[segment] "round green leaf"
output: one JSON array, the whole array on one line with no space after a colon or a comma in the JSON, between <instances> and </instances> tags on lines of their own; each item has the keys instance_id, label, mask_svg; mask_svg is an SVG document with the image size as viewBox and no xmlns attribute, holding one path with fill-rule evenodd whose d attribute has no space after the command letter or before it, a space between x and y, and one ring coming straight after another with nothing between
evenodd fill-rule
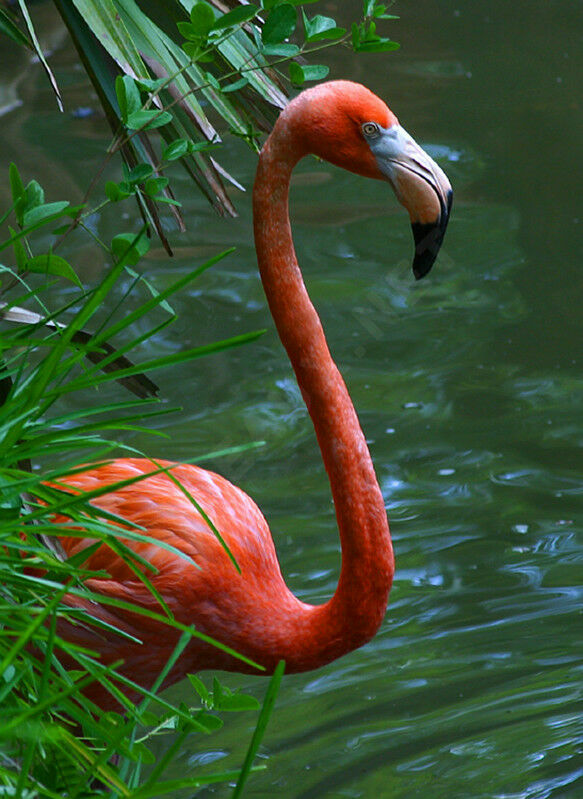
<instances>
[{"instance_id":1,"label":"round green leaf","mask_svg":"<svg viewBox=\"0 0 583 799\"><path fill-rule=\"evenodd\" d=\"M275 7L270 13L262 30L262 40L264 44L276 44L283 41L293 34L296 26L297 17L296 10L290 3L285 3Z\"/></svg>"},{"instance_id":2,"label":"round green leaf","mask_svg":"<svg viewBox=\"0 0 583 799\"><path fill-rule=\"evenodd\" d=\"M190 14L191 23L195 33L202 37L206 37L214 25L215 23L215 14L211 6L205 2L198 2L192 8Z\"/></svg>"},{"instance_id":3,"label":"round green leaf","mask_svg":"<svg viewBox=\"0 0 583 799\"><path fill-rule=\"evenodd\" d=\"M123 233L114 237L112 241L111 248L114 255L117 259L123 259L126 264L134 266L149 249L149 242L145 235L136 236L134 233Z\"/></svg>"}]
</instances>

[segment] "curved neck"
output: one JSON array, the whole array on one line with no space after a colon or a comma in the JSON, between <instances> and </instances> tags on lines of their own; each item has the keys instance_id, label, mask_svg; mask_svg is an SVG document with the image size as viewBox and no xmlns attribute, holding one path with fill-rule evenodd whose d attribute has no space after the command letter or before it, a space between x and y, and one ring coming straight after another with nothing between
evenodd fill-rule
<instances>
[{"instance_id":1,"label":"curved neck","mask_svg":"<svg viewBox=\"0 0 583 799\"><path fill-rule=\"evenodd\" d=\"M315 607L302 605L294 632L299 638L297 642L289 641L288 670L300 670L320 665L363 644L375 634L384 615L394 570L393 553L384 503L367 445L346 386L330 354L319 317L307 293L297 262L291 234L288 207L289 181L293 167L303 155L300 136L294 134L300 125L287 108L279 119L260 156L253 196L255 242L261 278L275 324L292 365L315 430L333 495L342 549L342 565L338 587L332 599L324 605ZM301 651L302 662L294 663L295 652Z\"/></svg>"}]
</instances>

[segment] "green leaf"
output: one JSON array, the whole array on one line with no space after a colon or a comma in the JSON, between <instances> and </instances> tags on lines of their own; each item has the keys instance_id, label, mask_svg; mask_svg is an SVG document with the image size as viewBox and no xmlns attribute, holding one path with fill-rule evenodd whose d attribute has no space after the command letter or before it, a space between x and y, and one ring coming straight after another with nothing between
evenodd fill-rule
<instances>
[{"instance_id":1,"label":"green leaf","mask_svg":"<svg viewBox=\"0 0 583 799\"><path fill-rule=\"evenodd\" d=\"M171 161L179 159L188 153L188 141L185 139L177 139L170 143L164 150L162 154L162 161Z\"/></svg>"},{"instance_id":2,"label":"green leaf","mask_svg":"<svg viewBox=\"0 0 583 799\"><path fill-rule=\"evenodd\" d=\"M354 49L357 52L387 52L396 50L400 48L400 43L389 40L389 39L380 38L376 40L366 40L358 44Z\"/></svg>"},{"instance_id":3,"label":"green leaf","mask_svg":"<svg viewBox=\"0 0 583 799\"><path fill-rule=\"evenodd\" d=\"M194 62L205 63L215 61L212 53L204 55L204 49L202 48L200 42L183 42L182 49L187 56Z\"/></svg>"},{"instance_id":4,"label":"green leaf","mask_svg":"<svg viewBox=\"0 0 583 799\"><path fill-rule=\"evenodd\" d=\"M311 20L309 20L302 8L302 15L306 36L306 42L313 42L328 39L336 39L340 38L346 33L346 29L337 27L335 20L329 17L318 15Z\"/></svg>"},{"instance_id":5,"label":"green leaf","mask_svg":"<svg viewBox=\"0 0 583 799\"><path fill-rule=\"evenodd\" d=\"M82 286L81 282L70 264L63 257L48 252L47 254L35 256L29 259L26 265L26 269L32 272L58 276L74 282L78 286Z\"/></svg>"},{"instance_id":6,"label":"green leaf","mask_svg":"<svg viewBox=\"0 0 583 799\"><path fill-rule=\"evenodd\" d=\"M240 90L250 83L249 82L248 78L244 77L239 80L231 84L222 87L222 92L227 93Z\"/></svg>"},{"instance_id":7,"label":"green leaf","mask_svg":"<svg viewBox=\"0 0 583 799\"><path fill-rule=\"evenodd\" d=\"M211 696L203 681L196 675L192 674L188 674L188 679L196 692L199 696L202 701L207 704L211 701Z\"/></svg>"},{"instance_id":8,"label":"green leaf","mask_svg":"<svg viewBox=\"0 0 583 799\"><path fill-rule=\"evenodd\" d=\"M115 84L115 89L120 111L122 121L127 122L129 115L138 111L142 105L140 94L135 82L132 78L126 75L116 77Z\"/></svg>"},{"instance_id":9,"label":"green leaf","mask_svg":"<svg viewBox=\"0 0 583 799\"><path fill-rule=\"evenodd\" d=\"M291 61L288 66L289 73L291 82L295 86L300 86L304 83L305 79L304 74L304 68L296 62Z\"/></svg>"},{"instance_id":10,"label":"green leaf","mask_svg":"<svg viewBox=\"0 0 583 799\"><path fill-rule=\"evenodd\" d=\"M26 251L21 239L16 237L17 233L10 225L8 229L12 239L14 239L13 244L13 248L19 273L25 271L28 258Z\"/></svg>"},{"instance_id":11,"label":"green leaf","mask_svg":"<svg viewBox=\"0 0 583 799\"><path fill-rule=\"evenodd\" d=\"M194 717L193 719L196 723L201 725L205 728L207 732L211 733L222 728L223 722L220 718L205 711L199 711Z\"/></svg>"},{"instance_id":12,"label":"green leaf","mask_svg":"<svg viewBox=\"0 0 583 799\"><path fill-rule=\"evenodd\" d=\"M205 39L201 36L195 26L188 22L182 21L177 23L177 27L181 35L186 39L193 42L199 42Z\"/></svg>"},{"instance_id":13,"label":"green leaf","mask_svg":"<svg viewBox=\"0 0 583 799\"><path fill-rule=\"evenodd\" d=\"M302 85L305 81L310 81L321 80L327 77L329 73L329 67L324 65L306 65L302 66L294 62L290 62L289 67L290 78L293 84L298 86Z\"/></svg>"},{"instance_id":14,"label":"green leaf","mask_svg":"<svg viewBox=\"0 0 583 799\"><path fill-rule=\"evenodd\" d=\"M66 201L56 201L58 202L48 203L36 206L26 210L23 217L24 227L35 225L45 219L66 215L62 212L69 208L69 203Z\"/></svg>"},{"instance_id":15,"label":"green leaf","mask_svg":"<svg viewBox=\"0 0 583 799\"><path fill-rule=\"evenodd\" d=\"M262 45L261 52L267 56L280 56L293 58L295 56L300 53L300 49L297 45L289 43L278 43L280 44Z\"/></svg>"},{"instance_id":16,"label":"green leaf","mask_svg":"<svg viewBox=\"0 0 583 799\"><path fill-rule=\"evenodd\" d=\"M110 202L118 202L123 200L132 195L133 192L122 187L122 184L116 183L112 181L108 181L105 185L105 194Z\"/></svg>"},{"instance_id":17,"label":"green leaf","mask_svg":"<svg viewBox=\"0 0 583 799\"><path fill-rule=\"evenodd\" d=\"M303 68L304 75L304 79L307 81L323 80L328 76L330 69L327 65L305 65Z\"/></svg>"},{"instance_id":18,"label":"green leaf","mask_svg":"<svg viewBox=\"0 0 583 799\"><path fill-rule=\"evenodd\" d=\"M12 199L18 224L22 227L23 223L22 216L24 212L25 196L25 189L17 166L12 162L9 167L9 180L11 189Z\"/></svg>"},{"instance_id":19,"label":"green leaf","mask_svg":"<svg viewBox=\"0 0 583 799\"><path fill-rule=\"evenodd\" d=\"M32 44L29 38L19 29L10 16L4 9L0 8L0 32L7 36L19 45L23 45L31 49L32 49Z\"/></svg>"},{"instance_id":20,"label":"green leaf","mask_svg":"<svg viewBox=\"0 0 583 799\"><path fill-rule=\"evenodd\" d=\"M224 694L221 697L216 709L221 712L225 711L234 712L253 710L257 710L261 707L259 701L254 697L250 695L235 693Z\"/></svg>"},{"instance_id":21,"label":"green leaf","mask_svg":"<svg viewBox=\"0 0 583 799\"><path fill-rule=\"evenodd\" d=\"M147 196L154 197L161 191L166 188L169 182L168 178L164 177L155 177L148 179L145 183L144 188L144 192Z\"/></svg>"},{"instance_id":22,"label":"green leaf","mask_svg":"<svg viewBox=\"0 0 583 799\"><path fill-rule=\"evenodd\" d=\"M153 168L150 164L144 163L140 163L131 169L128 175L128 181L133 184L138 184L143 182L151 176L153 172Z\"/></svg>"},{"instance_id":23,"label":"green leaf","mask_svg":"<svg viewBox=\"0 0 583 799\"><path fill-rule=\"evenodd\" d=\"M210 30L221 30L238 25L242 24L254 18L259 10L256 6L250 4L236 7L216 20Z\"/></svg>"},{"instance_id":24,"label":"green leaf","mask_svg":"<svg viewBox=\"0 0 583 799\"><path fill-rule=\"evenodd\" d=\"M29 210L37 206L44 204L45 196L44 191L40 184L36 180L32 180L26 187L25 192L25 196L26 210Z\"/></svg>"},{"instance_id":25,"label":"green leaf","mask_svg":"<svg viewBox=\"0 0 583 799\"><path fill-rule=\"evenodd\" d=\"M373 16L379 19L400 19L399 15L387 14L383 12L384 6L380 6L375 9Z\"/></svg>"},{"instance_id":26,"label":"green leaf","mask_svg":"<svg viewBox=\"0 0 583 799\"><path fill-rule=\"evenodd\" d=\"M219 82L213 74L209 72L205 72L204 77L207 83L219 92L221 92L221 86Z\"/></svg>"},{"instance_id":27,"label":"green leaf","mask_svg":"<svg viewBox=\"0 0 583 799\"><path fill-rule=\"evenodd\" d=\"M138 110L128 115L126 122L127 127L131 130L138 130L142 129L147 130L161 127L171 122L173 118L171 113L165 111L143 110Z\"/></svg>"},{"instance_id":28,"label":"green leaf","mask_svg":"<svg viewBox=\"0 0 583 799\"><path fill-rule=\"evenodd\" d=\"M270 13L263 27L261 36L264 44L276 44L283 41L293 34L296 26L297 18L296 10L290 3L285 3L275 7Z\"/></svg>"},{"instance_id":29,"label":"green leaf","mask_svg":"<svg viewBox=\"0 0 583 799\"><path fill-rule=\"evenodd\" d=\"M167 78L152 79L148 79L141 77L135 80L135 82L139 88L147 92L154 93L167 84Z\"/></svg>"},{"instance_id":30,"label":"green leaf","mask_svg":"<svg viewBox=\"0 0 583 799\"><path fill-rule=\"evenodd\" d=\"M146 236L142 234L137 235L130 233L123 233L115 236L111 244L111 248L114 255L118 259L124 259L125 264L135 265L140 259L149 249L149 242Z\"/></svg>"},{"instance_id":31,"label":"green leaf","mask_svg":"<svg viewBox=\"0 0 583 799\"><path fill-rule=\"evenodd\" d=\"M198 2L192 8L190 14L190 18L192 26L197 35L205 39L215 23L215 14L213 9L207 2Z\"/></svg>"}]
</instances>

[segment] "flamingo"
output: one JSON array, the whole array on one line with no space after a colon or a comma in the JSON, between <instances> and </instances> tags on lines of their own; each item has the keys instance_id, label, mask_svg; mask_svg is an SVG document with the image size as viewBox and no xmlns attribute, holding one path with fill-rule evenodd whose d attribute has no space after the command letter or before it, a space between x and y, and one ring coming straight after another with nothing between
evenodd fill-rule
<instances>
[{"instance_id":1,"label":"flamingo","mask_svg":"<svg viewBox=\"0 0 583 799\"><path fill-rule=\"evenodd\" d=\"M165 686L201 669L219 669L270 674L283 659L288 673L316 669L365 644L374 636L384 617L394 572L394 558L386 511L370 454L347 388L330 354L318 314L309 299L295 255L288 212L288 191L292 168L308 153L363 176L388 181L409 213L416 245L412 271L418 279L430 270L443 239L451 206L452 188L443 171L405 131L387 105L364 86L349 81L332 81L304 91L289 103L277 121L260 154L253 194L254 230L258 264L269 307L313 423L333 496L343 559L337 588L332 598L320 606L301 602L285 584L267 522L253 500L223 477L195 466L160 461L196 500L220 532L240 568L239 572L202 515L170 478L147 459L121 458L67 478L67 486L85 491L152 473L149 477L101 496L94 504L142 527L153 543L126 542L156 569L152 582L177 620L195 628L263 667L263 672L204 641L193 637L165 681ZM142 686L150 687L173 651L178 637L176 630L140 615L74 597L67 600L142 642L66 622L60 634L97 651L105 664L122 660L121 672ZM87 579L92 592L160 612L158 601L122 559L103 544L86 561L87 568L107 571L109 579ZM89 537L62 537L62 545L70 557L93 543ZM91 698L103 708L116 707L116 700L98 684L87 690ZM200 568L153 542L166 542L190 557Z\"/></svg>"}]
</instances>

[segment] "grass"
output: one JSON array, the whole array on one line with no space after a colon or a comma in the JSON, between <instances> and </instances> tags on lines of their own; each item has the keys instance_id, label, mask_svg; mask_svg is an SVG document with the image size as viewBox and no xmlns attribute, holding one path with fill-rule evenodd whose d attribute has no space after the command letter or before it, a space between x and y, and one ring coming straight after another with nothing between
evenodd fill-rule
<instances>
[{"instance_id":1,"label":"grass","mask_svg":"<svg viewBox=\"0 0 583 799\"><path fill-rule=\"evenodd\" d=\"M281 674L274 675L241 771L187 776L179 780L164 780L164 773L179 754L187 736L207 736L222 727L222 710L257 711L260 704L252 697L233 694L216 680L210 692L199 678L192 677L192 701L175 706L157 694L166 674L196 631L175 622L147 576L149 567L124 542L147 538L147 532L135 527L121 530L117 517L101 511L98 517L90 501L116 486L76 495L60 488L67 477L86 467L124 452L118 440L129 431L143 431L154 417L171 412L155 396L157 389L148 374L164 366L175 365L254 340L261 333L252 333L135 364L129 358L175 318L170 303L173 296L224 256L223 252L159 293L150 286L136 306L136 294L142 281L132 286L132 312L124 312L128 294L120 294L120 278L127 278L127 262L121 257L92 289L74 288L75 297L56 309L52 282L63 275L41 275L0 267L0 276L8 290L1 310L0 359L0 706L0 795L19 797L83 797L104 795L139 798L167 795L219 781L236 783L235 796L240 796L266 723ZM125 698L124 689L138 687L99 661L98 654L68 642L58 633L64 622L104 625L65 601L72 596L103 601L88 590L85 580L100 575L83 567L86 554L65 558L58 536L79 534L79 527L99 545L103 541L117 551L161 601L158 615L140 608L139 612L162 620L181 632L175 651L151 691L141 690L142 699L137 706ZM100 682L123 703L125 714L105 713L86 697L83 690L94 681ZM96 400L101 385L119 380L119 398L100 405ZM167 750L155 764L149 742L163 733L169 737ZM33 233L25 226L8 237L15 249ZM156 317L138 337L132 333L139 320L142 331L149 318ZM104 315L104 306L117 308L114 315ZM68 524L55 522L56 515L70 519Z\"/></svg>"}]
</instances>

